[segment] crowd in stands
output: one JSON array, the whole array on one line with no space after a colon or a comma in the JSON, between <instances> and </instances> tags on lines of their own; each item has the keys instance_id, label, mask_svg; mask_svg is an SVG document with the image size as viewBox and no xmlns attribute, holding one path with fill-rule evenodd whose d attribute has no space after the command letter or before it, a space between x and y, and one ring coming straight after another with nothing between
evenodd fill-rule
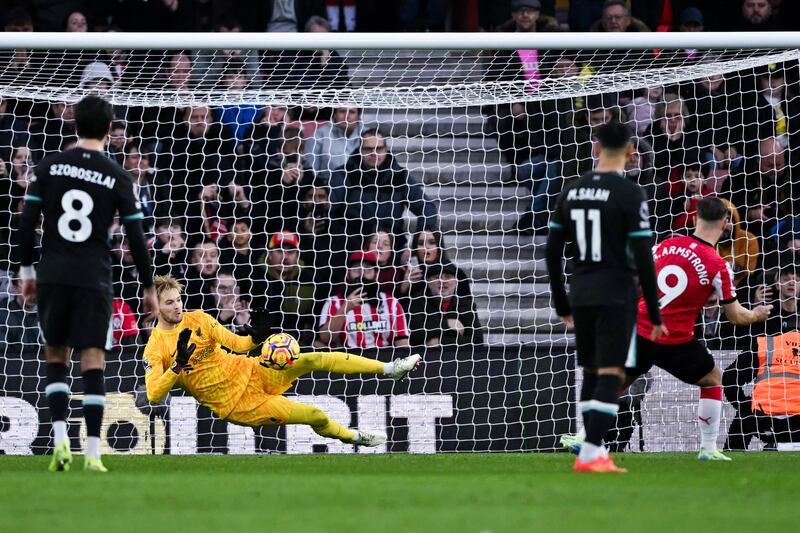
<instances>
[{"instance_id":1,"label":"crowd in stands","mask_svg":"<svg viewBox=\"0 0 800 533\"><path fill-rule=\"evenodd\" d=\"M292 333L306 346L331 347L429 346L483 343L468 277L447 257L435 204L425 197L423 187L394 157L382 130L365 127L358 108L319 109L240 104L215 107L117 107L108 148L109 155L130 171L144 213L156 274L171 274L186 284L185 308L206 310L232 330L248 322L250 309L268 308L275 329ZM554 198L565 181L591 169L593 129L613 119L625 120L636 134L636 151L627 173L647 190L658 239L692 229L695 202L705 194L719 194L730 204L731 226L718 248L734 269L742 301L777 301L773 310L778 322L797 296L784 275L800 251L800 199L793 174L799 124L797 111L798 65L792 62L669 86L610 94L484 107L488 126L520 185L531 192L532 204L514 229L523 236L544 232ZM28 12L25 1L3 13L5 31L285 31L439 30L455 27L444 0L383 2L274 0L262 1L121 0L113 2L56 1ZM340 88L350 85L347 61L336 51L322 50L307 54L227 50L210 53L160 51L149 56L111 49L89 56L0 50L0 79L23 79L26 73L57 72L65 84L101 92L117 85L174 91L213 87L236 91L259 87ZM478 3L477 19L486 31L631 31L776 30L796 21L794 1L742 0L739 10L717 0L665 1L571 0L567 20L557 19L554 1L514 0ZM76 140L71 104L0 99L0 242L9 277L0 280L8 301L0 306L0 337L10 345L38 345L35 310L22 301L15 272L14 240L24 192L33 168L47 155L73 146ZM541 78L587 76L613 68L605 55L518 50L486 53L486 79L537 83ZM148 328L135 320L140 307L135 268L121 228L113 233L116 344L140 343ZM723 342L737 337L711 304L700 322L703 336ZM643 52L637 59L673 66L706 59L695 49L672 53ZM60 72L46 67L52 62L75 67Z\"/></svg>"}]
</instances>

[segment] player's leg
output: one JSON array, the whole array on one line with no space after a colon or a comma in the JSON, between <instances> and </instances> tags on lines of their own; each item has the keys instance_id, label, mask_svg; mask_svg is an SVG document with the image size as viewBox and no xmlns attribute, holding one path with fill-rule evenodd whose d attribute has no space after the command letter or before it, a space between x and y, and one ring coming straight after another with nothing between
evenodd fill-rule
<instances>
[{"instance_id":1,"label":"player's leg","mask_svg":"<svg viewBox=\"0 0 800 533\"><path fill-rule=\"evenodd\" d=\"M70 389L68 384L70 353L67 343L70 321L69 301L65 293L70 288L40 284L37 293L37 304L42 332L46 342L45 350L46 362L46 385L45 389L54 435L53 456L49 467L50 471L68 471L72 461L67 423Z\"/></svg>"},{"instance_id":2,"label":"player's leg","mask_svg":"<svg viewBox=\"0 0 800 533\"><path fill-rule=\"evenodd\" d=\"M54 435L53 450L53 456L49 467L50 471L69 471L72 460L70 441L68 434L67 418L70 390L67 380L69 375L69 356L70 350L65 346L47 346L45 347L46 361L46 383L45 392L48 403Z\"/></svg>"},{"instance_id":3,"label":"player's leg","mask_svg":"<svg viewBox=\"0 0 800 533\"><path fill-rule=\"evenodd\" d=\"M297 402L291 402L291 410L287 424L302 424L309 425L318 435L328 438L339 440L343 442L372 447L385 443L388 437L385 432L374 430L355 430L345 427L329 417L326 413L317 407Z\"/></svg>"},{"instance_id":4,"label":"player's leg","mask_svg":"<svg viewBox=\"0 0 800 533\"><path fill-rule=\"evenodd\" d=\"M657 346L659 353L655 364L685 383L700 386L698 409L698 424L700 436L700 451L698 458L704 460L731 460L718 450L717 445L722 406L722 373L716 365L712 355L702 343L695 339L689 342L678 345L663 345Z\"/></svg>"},{"instance_id":5,"label":"player's leg","mask_svg":"<svg viewBox=\"0 0 800 533\"><path fill-rule=\"evenodd\" d=\"M584 415L584 425L575 435L563 435L560 440L562 446L574 454L578 455L586 436L586 425L585 418L591 418L591 411L587 411L589 416L584 413L592 397L597 381L597 370L584 368L583 373L583 381L578 406L578 412ZM620 395L640 376L645 374L653 367L653 354L649 347L651 342L641 337L636 337L636 367L625 367L625 378L620 389ZM576 334L576 343L579 338Z\"/></svg>"},{"instance_id":6,"label":"player's leg","mask_svg":"<svg viewBox=\"0 0 800 533\"><path fill-rule=\"evenodd\" d=\"M357 374L361 373L370 374L387 375L395 379L401 379L417 366L421 358L416 354L387 363L344 352L311 352L309 353L302 353L292 367L286 369L289 379L293 380L303 375L316 371L322 371L343 374Z\"/></svg>"},{"instance_id":7,"label":"player's leg","mask_svg":"<svg viewBox=\"0 0 800 533\"><path fill-rule=\"evenodd\" d=\"M575 465L575 471L602 472L621 472L625 470L616 467L608 456L602 442L609 429L614 425L619 407L619 393L625 377L625 366L635 366L635 305L630 309L620 306L604 308L597 307L592 309L594 316L594 363L597 369L597 373L594 390L584 407L584 415L586 423L586 437ZM576 332L580 324L576 319Z\"/></svg>"},{"instance_id":8,"label":"player's leg","mask_svg":"<svg viewBox=\"0 0 800 533\"><path fill-rule=\"evenodd\" d=\"M70 344L80 350L82 375L84 386L83 411L87 434L87 444L84 454L84 469L97 472L107 472L102 463L100 450L101 432L105 403L104 369L105 351L111 348L112 332L112 295L103 292L81 289L75 291L74 311L74 319L70 333Z\"/></svg>"},{"instance_id":9,"label":"player's leg","mask_svg":"<svg viewBox=\"0 0 800 533\"><path fill-rule=\"evenodd\" d=\"M85 469L95 471L107 471L101 462L100 446L101 442L101 430L105 405L104 368L105 350L98 348L86 348L81 351L81 368L84 385L83 414L86 426L87 438L87 446L85 452Z\"/></svg>"}]
</instances>

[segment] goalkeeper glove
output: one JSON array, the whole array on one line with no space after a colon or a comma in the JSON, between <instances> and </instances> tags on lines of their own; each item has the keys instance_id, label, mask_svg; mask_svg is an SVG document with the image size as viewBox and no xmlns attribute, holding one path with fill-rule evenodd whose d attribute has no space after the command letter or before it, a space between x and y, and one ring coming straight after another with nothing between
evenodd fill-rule
<instances>
[{"instance_id":1,"label":"goalkeeper glove","mask_svg":"<svg viewBox=\"0 0 800 533\"><path fill-rule=\"evenodd\" d=\"M261 308L257 309L251 310L250 315L250 324L242 327L244 333L250 336L255 344L262 344L270 334L272 329L269 315L266 309Z\"/></svg>"},{"instance_id":2,"label":"goalkeeper glove","mask_svg":"<svg viewBox=\"0 0 800 533\"><path fill-rule=\"evenodd\" d=\"M180 372L181 369L188 364L189 359L196 349L196 344L188 344L192 332L190 328L184 328L179 335L177 344L175 365L173 366L173 370Z\"/></svg>"}]
</instances>

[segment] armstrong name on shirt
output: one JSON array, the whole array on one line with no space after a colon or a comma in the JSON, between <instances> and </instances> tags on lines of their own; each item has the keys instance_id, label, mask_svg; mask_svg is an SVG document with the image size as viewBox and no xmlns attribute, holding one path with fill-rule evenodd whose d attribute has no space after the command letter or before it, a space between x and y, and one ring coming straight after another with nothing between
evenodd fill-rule
<instances>
[{"instance_id":1,"label":"armstrong name on shirt","mask_svg":"<svg viewBox=\"0 0 800 533\"><path fill-rule=\"evenodd\" d=\"M656 246L657 249L653 260L657 260L661 257L668 255L676 255L686 258L695 270L699 278L700 285L708 285L710 282L707 270L701 258L691 249L680 246ZM696 247L696 243L691 243L690 248Z\"/></svg>"}]
</instances>

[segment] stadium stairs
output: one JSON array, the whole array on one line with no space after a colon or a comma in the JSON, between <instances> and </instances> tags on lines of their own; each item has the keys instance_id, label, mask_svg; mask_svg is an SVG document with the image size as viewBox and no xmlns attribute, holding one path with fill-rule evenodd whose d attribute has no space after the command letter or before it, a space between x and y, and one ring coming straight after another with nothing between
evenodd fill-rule
<instances>
[{"instance_id":1,"label":"stadium stairs","mask_svg":"<svg viewBox=\"0 0 800 533\"><path fill-rule=\"evenodd\" d=\"M507 344L542 342L564 343L564 331L550 307L549 289L544 258L544 237L517 236L511 229L530 203L530 191L515 185L511 166L502 157L495 138L484 133L484 118L476 106L465 108L393 110L389 109L364 109L363 120L368 127L378 127L388 138L392 152L413 177L425 185L426 196L437 204L441 228L449 255L472 279L472 288L480 322L484 326L487 344ZM461 58L457 67L447 61L447 56L461 53L416 52L371 52L350 67L355 85L386 83L398 85L428 85L439 82L478 82L481 77L481 66L478 61L466 62Z\"/></svg>"}]
</instances>

